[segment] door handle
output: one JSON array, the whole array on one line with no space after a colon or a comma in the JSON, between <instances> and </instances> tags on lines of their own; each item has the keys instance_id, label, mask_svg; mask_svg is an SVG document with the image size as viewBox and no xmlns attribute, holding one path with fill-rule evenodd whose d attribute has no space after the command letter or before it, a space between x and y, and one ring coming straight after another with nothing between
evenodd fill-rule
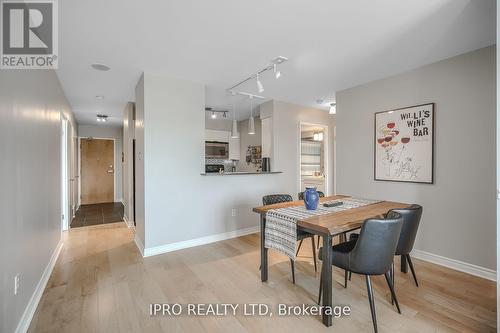
<instances>
[{"instance_id":1,"label":"door handle","mask_svg":"<svg viewBox=\"0 0 500 333\"><path fill-rule=\"evenodd\" d=\"M107 170L107 173L111 174L115 171L112 170Z\"/></svg>"}]
</instances>

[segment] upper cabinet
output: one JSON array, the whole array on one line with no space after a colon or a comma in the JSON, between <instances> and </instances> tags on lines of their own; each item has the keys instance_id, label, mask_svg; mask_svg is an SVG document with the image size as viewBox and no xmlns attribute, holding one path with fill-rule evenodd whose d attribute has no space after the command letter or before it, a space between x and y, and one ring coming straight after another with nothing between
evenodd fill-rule
<instances>
[{"instance_id":1,"label":"upper cabinet","mask_svg":"<svg viewBox=\"0 0 500 333\"><path fill-rule=\"evenodd\" d=\"M230 138L230 132L227 131L223 131L206 129L205 132L205 141L209 141L226 142L228 143Z\"/></svg>"}]
</instances>

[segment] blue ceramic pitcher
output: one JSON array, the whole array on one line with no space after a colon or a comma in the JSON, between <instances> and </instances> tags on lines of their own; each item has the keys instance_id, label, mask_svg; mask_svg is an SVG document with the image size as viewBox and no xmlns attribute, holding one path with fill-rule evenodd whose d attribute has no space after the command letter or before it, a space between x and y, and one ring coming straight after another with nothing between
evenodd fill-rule
<instances>
[{"instance_id":1,"label":"blue ceramic pitcher","mask_svg":"<svg viewBox=\"0 0 500 333\"><path fill-rule=\"evenodd\" d=\"M316 189L317 188L307 188L306 186L306 189L304 193L304 202L307 210L316 210L318 205L319 199L319 195Z\"/></svg>"}]
</instances>

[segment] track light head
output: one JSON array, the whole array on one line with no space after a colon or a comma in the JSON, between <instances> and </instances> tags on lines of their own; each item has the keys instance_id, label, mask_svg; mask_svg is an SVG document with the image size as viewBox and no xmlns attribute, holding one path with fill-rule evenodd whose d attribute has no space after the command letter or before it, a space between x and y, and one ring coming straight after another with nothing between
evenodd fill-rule
<instances>
[{"instance_id":1,"label":"track light head","mask_svg":"<svg viewBox=\"0 0 500 333\"><path fill-rule=\"evenodd\" d=\"M273 67L274 75L276 79L279 79L281 75L281 72L278 70L277 65L278 64L274 64Z\"/></svg>"},{"instance_id":2,"label":"track light head","mask_svg":"<svg viewBox=\"0 0 500 333\"><path fill-rule=\"evenodd\" d=\"M257 75L256 80L258 91L260 93L262 93L264 90L264 88L259 78L259 75Z\"/></svg>"},{"instance_id":3,"label":"track light head","mask_svg":"<svg viewBox=\"0 0 500 333\"><path fill-rule=\"evenodd\" d=\"M336 114L336 103L330 103L329 115L330 114Z\"/></svg>"},{"instance_id":4,"label":"track light head","mask_svg":"<svg viewBox=\"0 0 500 333\"><path fill-rule=\"evenodd\" d=\"M216 119L216 115L215 112L212 111L211 116L212 119Z\"/></svg>"}]
</instances>

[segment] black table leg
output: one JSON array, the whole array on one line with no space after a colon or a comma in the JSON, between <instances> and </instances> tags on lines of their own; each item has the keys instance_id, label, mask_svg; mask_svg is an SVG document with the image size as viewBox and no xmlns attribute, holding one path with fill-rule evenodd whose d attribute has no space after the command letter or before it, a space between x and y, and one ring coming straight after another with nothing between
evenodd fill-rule
<instances>
[{"instance_id":1,"label":"black table leg","mask_svg":"<svg viewBox=\"0 0 500 333\"><path fill-rule=\"evenodd\" d=\"M407 263L406 257L403 255L400 256L401 260L401 272L406 273L407 273L408 266Z\"/></svg>"},{"instance_id":2,"label":"black table leg","mask_svg":"<svg viewBox=\"0 0 500 333\"><path fill-rule=\"evenodd\" d=\"M322 274L323 284L323 306L332 308L332 267L331 263L332 253L332 237L329 235L324 235L323 238L323 245L324 253ZM332 316L328 315L323 312L322 320L324 325L328 327L332 325Z\"/></svg>"},{"instance_id":3,"label":"black table leg","mask_svg":"<svg viewBox=\"0 0 500 333\"><path fill-rule=\"evenodd\" d=\"M260 221L260 236L261 264L261 281L264 282L268 280L268 250L265 246L265 229L266 223L265 216L261 214Z\"/></svg>"}]
</instances>

